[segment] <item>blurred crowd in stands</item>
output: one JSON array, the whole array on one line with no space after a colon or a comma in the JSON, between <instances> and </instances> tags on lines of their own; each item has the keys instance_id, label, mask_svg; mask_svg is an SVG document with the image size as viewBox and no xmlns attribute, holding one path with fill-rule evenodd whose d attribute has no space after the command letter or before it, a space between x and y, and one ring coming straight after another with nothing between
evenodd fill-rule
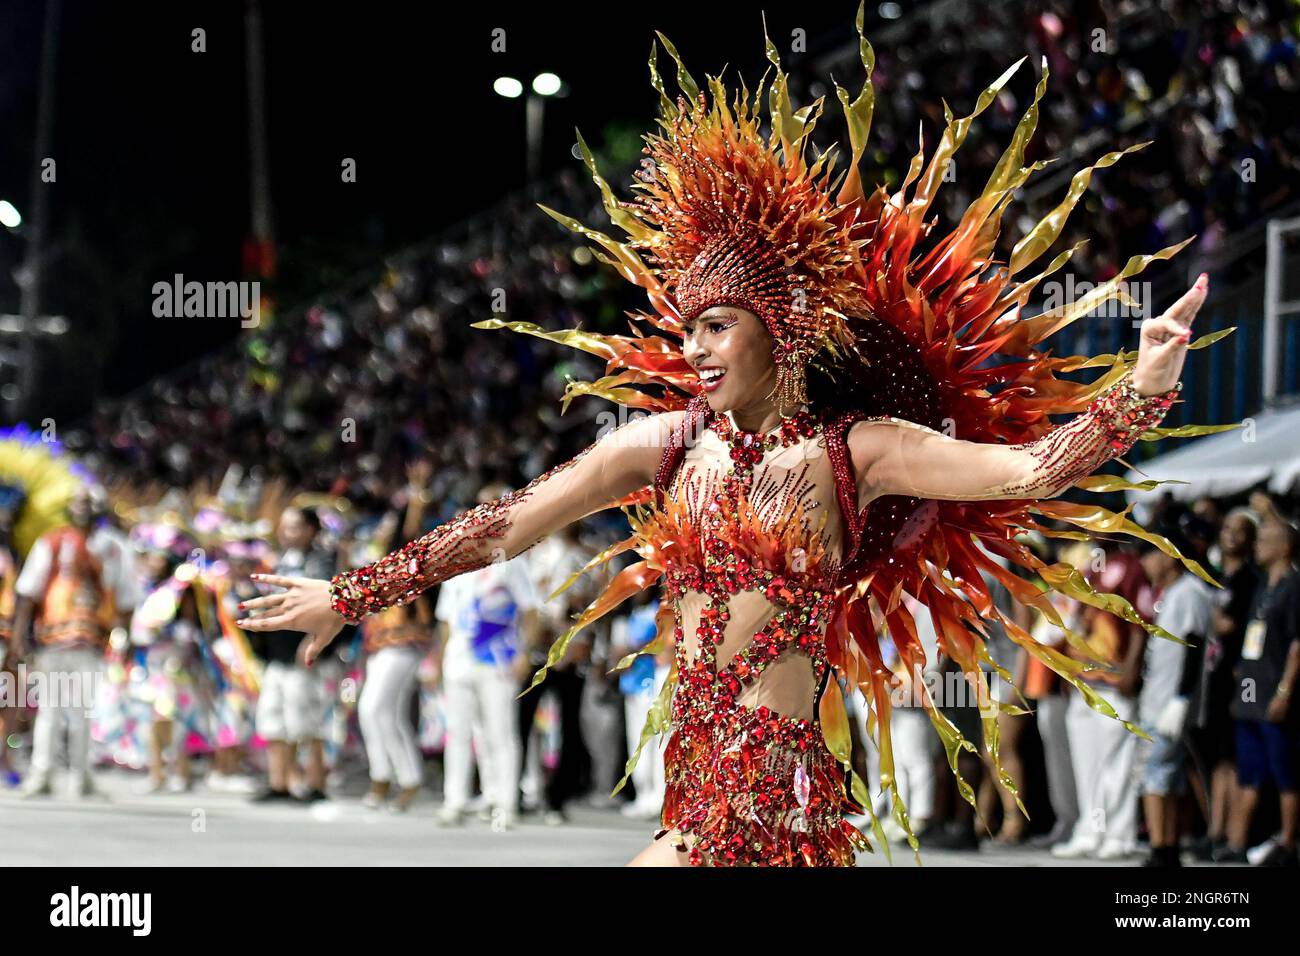
<instances>
[{"instance_id":1,"label":"blurred crowd in stands","mask_svg":"<svg viewBox=\"0 0 1300 956\"><path fill-rule=\"evenodd\" d=\"M364 507L387 499L406 459L433 456L443 517L490 479L528 479L594 439L598 401L581 399L561 418L557 401L567 377L586 377L599 366L539 340L468 327L498 312L550 328L622 329L625 311L644 305L569 233L536 208L536 201L594 225L604 220L597 192L577 163L531 194L515 194L454 233L392 259L374 280L285 315L226 350L122 399L106 400L68 442L106 480L216 488L234 467L240 480L282 479L297 488L346 494ZM1300 76L1294 23L1281 3L1187 3L1160 4L1045 3L962 7L961 19L936 30L920 15L904 21L911 33L877 48L877 104L865 168L896 187L917 148L917 125L924 120L929 153L942 127L942 101L969 110L974 95L1005 69L1012 54L1046 55L1053 75L1026 161L1062 157L1037 175L1081 168L1111 149L1152 138L1154 144L1097 173L1057 247L1091 237L1068 267L1083 282L1113 277L1130 255L1149 253L1195 234L1195 248L1178 256L1191 275L1208 266L1217 285L1213 255L1226 236L1300 196L1300 129L1289 119ZM943 220L953 224L982 187L1029 102L1005 92L979 117L957 160L956 177L939 192ZM1069 180L1061 177L1052 190L1012 207L1003 238L1007 248L1063 197ZM616 189L632 179L625 171L605 169ZM837 135L838 109L827 109L823 124ZM794 64L791 82L812 80Z\"/></svg>"},{"instance_id":2,"label":"blurred crowd in stands","mask_svg":"<svg viewBox=\"0 0 1300 956\"><path fill-rule=\"evenodd\" d=\"M955 4L942 26L925 17L914 17L904 40L877 45L877 105L868 160L880 163L882 181L896 185L917 149L918 124L924 123L927 148L932 148L943 125L945 101L957 116L971 109L973 98L1023 52L1027 75L1005 89L975 124L956 160L956 179L939 193L944 216L954 222L979 192L1024 112L1042 58L1051 73L1027 161L1056 160L1029 181L1015 207L1014 226L1001 237L1006 250L1061 199L1071 175L1109 151L1151 140L1151 144L1093 178L1090 197L1063 234L1063 248L1086 235L1091 239L1070 266L1082 280L1103 281L1119 271L1130 256L1153 251L1195 234L1198 239L1183 257L1187 276L1209 268L1214 279L1224 238L1300 197L1300 134L1287 116L1299 82L1294 11L1286 2L1170 2ZM838 111L829 110L828 127L844 137ZM845 58L835 77L854 76ZM827 92L813 80L813 92Z\"/></svg>"}]
</instances>

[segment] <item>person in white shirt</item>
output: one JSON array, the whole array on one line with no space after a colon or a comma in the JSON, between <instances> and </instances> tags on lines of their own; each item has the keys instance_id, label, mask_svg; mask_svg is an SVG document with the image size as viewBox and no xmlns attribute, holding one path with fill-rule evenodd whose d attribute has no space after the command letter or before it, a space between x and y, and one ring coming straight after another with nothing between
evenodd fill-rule
<instances>
[{"instance_id":1,"label":"person in white shirt","mask_svg":"<svg viewBox=\"0 0 1300 956\"><path fill-rule=\"evenodd\" d=\"M541 603L525 553L507 561L497 561L442 583L435 612L444 641L442 671L447 712L447 737L444 761L444 801L438 820L447 825L459 823L470 801L472 753L477 754L483 791L491 808L493 829L507 829L516 823L521 749L518 730L518 684L527 661L520 649L534 642ZM492 500L507 492L491 485L480 492L479 501Z\"/></svg>"},{"instance_id":2,"label":"person in white shirt","mask_svg":"<svg viewBox=\"0 0 1300 956\"><path fill-rule=\"evenodd\" d=\"M60 737L66 727L70 790L75 797L95 792L90 777L90 720L101 675L104 651L112 628L123 627L140 599L134 556L122 536L107 527L92 527L96 513L103 503L89 487L82 487L67 507L71 525L45 533L31 548L15 586L17 598L12 639L15 660L22 656L29 626L37 648L34 671L43 679L38 686L41 697L33 730L32 759L23 789L25 797L50 793L50 777Z\"/></svg>"},{"instance_id":3,"label":"person in white shirt","mask_svg":"<svg viewBox=\"0 0 1300 956\"><path fill-rule=\"evenodd\" d=\"M1152 738L1139 743L1143 804L1150 836L1150 856L1144 865L1165 867L1181 865L1179 854L1178 803L1187 786L1184 730L1191 696L1195 688L1205 642L1212 632L1213 598L1207 585L1189 571L1176 559L1151 546L1142 557L1143 566L1155 590L1155 624L1187 643L1183 644L1153 636L1146 643L1142 686L1139 696L1139 722ZM1188 537L1175 528L1161 531L1181 554L1199 557Z\"/></svg>"}]
</instances>

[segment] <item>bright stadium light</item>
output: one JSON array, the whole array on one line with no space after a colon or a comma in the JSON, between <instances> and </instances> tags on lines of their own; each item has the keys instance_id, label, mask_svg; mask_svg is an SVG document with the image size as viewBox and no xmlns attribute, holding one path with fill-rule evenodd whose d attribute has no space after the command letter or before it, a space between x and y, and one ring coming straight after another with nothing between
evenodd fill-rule
<instances>
[{"instance_id":1,"label":"bright stadium light","mask_svg":"<svg viewBox=\"0 0 1300 956\"><path fill-rule=\"evenodd\" d=\"M493 88L496 93L508 98L518 98L523 92L523 86L520 81L512 77L503 76L498 78L494 81Z\"/></svg>"},{"instance_id":2,"label":"bright stadium light","mask_svg":"<svg viewBox=\"0 0 1300 956\"><path fill-rule=\"evenodd\" d=\"M8 200L0 200L0 225L13 229L18 227L22 222L22 217L16 208Z\"/></svg>"},{"instance_id":3,"label":"bright stadium light","mask_svg":"<svg viewBox=\"0 0 1300 956\"><path fill-rule=\"evenodd\" d=\"M562 84L560 79L556 74L549 72L544 72L535 76L532 82L533 91L539 95L544 96L551 96L556 94L560 89Z\"/></svg>"}]
</instances>

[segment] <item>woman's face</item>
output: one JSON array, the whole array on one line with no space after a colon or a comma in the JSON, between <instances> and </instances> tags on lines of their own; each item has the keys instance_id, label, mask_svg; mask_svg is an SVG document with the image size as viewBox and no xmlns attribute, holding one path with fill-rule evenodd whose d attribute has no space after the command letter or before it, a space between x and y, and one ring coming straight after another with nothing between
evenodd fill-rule
<instances>
[{"instance_id":1,"label":"woman's face","mask_svg":"<svg viewBox=\"0 0 1300 956\"><path fill-rule=\"evenodd\" d=\"M775 385L777 369L772 355L773 339L763 324L753 313L738 307L715 305L683 324L685 333L683 352L686 359L701 375L702 390L710 407L716 412L747 410L768 402Z\"/></svg>"}]
</instances>

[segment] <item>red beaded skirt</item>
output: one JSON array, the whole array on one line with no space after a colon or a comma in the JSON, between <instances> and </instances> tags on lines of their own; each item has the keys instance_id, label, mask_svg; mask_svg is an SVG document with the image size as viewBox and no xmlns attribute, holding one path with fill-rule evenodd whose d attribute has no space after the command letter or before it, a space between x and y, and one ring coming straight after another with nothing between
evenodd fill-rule
<instances>
[{"instance_id":1,"label":"red beaded skirt","mask_svg":"<svg viewBox=\"0 0 1300 956\"><path fill-rule=\"evenodd\" d=\"M684 849L693 865L853 866L856 850L867 848L865 837L845 816L862 810L846 795L843 771L828 750L818 724L779 714L765 707L749 709L725 695L717 695L710 711L677 723L665 749L666 795L658 837L672 830L694 837L693 846Z\"/></svg>"}]
</instances>

